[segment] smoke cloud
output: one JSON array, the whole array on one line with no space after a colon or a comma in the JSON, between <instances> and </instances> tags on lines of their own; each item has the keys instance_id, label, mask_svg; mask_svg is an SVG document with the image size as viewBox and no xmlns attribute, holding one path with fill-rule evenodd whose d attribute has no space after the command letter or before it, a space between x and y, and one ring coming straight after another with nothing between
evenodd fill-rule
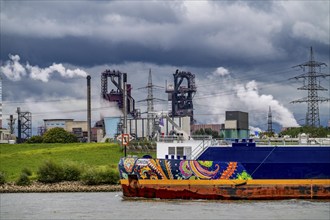
<instances>
[{"instance_id":1,"label":"smoke cloud","mask_svg":"<svg viewBox=\"0 0 330 220\"><path fill-rule=\"evenodd\" d=\"M123 115L123 113L119 108L116 102L110 102L105 100L101 98L100 103L100 107L99 114L102 119L105 117L119 117Z\"/></svg>"},{"instance_id":2,"label":"smoke cloud","mask_svg":"<svg viewBox=\"0 0 330 220\"><path fill-rule=\"evenodd\" d=\"M73 70L67 69L61 64L54 63L50 66L45 68L41 68L37 66L32 66L27 62L25 65L20 63L20 59L19 55L13 55L9 55L10 60L6 61L4 65L0 67L1 71L4 75L11 80L16 81L21 80L22 76L27 76L35 80L39 80L43 82L47 82L52 74L59 73L63 77L67 78L82 77L86 77L88 74L84 71L78 68Z\"/></svg>"},{"instance_id":3,"label":"smoke cloud","mask_svg":"<svg viewBox=\"0 0 330 220\"><path fill-rule=\"evenodd\" d=\"M258 87L256 81L252 80L246 84L240 84L236 85L235 90L236 90L236 94L240 101L246 105L248 109L259 111L267 112L269 107L271 107L273 121L280 124L284 127L298 127L298 124L294 118L293 114L271 95L266 95L262 94L260 95L258 91Z\"/></svg>"},{"instance_id":4,"label":"smoke cloud","mask_svg":"<svg viewBox=\"0 0 330 220\"><path fill-rule=\"evenodd\" d=\"M223 67L219 67L212 73L197 83L199 91L195 98L203 113L206 114L209 119L209 123L223 123L225 119L224 111L242 111L249 112L250 124L253 126L266 125L268 112L270 106L272 113L272 120L284 127L295 127L299 126L292 113L282 104L271 95L260 94L257 82L254 80L244 83L237 80L230 76L230 71Z\"/></svg>"}]
</instances>

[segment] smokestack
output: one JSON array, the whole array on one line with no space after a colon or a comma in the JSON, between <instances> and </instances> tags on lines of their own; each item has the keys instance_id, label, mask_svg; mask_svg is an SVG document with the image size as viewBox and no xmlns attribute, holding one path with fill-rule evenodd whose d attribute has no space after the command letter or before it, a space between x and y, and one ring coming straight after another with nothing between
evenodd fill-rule
<instances>
[{"instance_id":1,"label":"smokestack","mask_svg":"<svg viewBox=\"0 0 330 220\"><path fill-rule=\"evenodd\" d=\"M87 126L88 138L87 142L90 143L91 141L91 76L89 75L85 78L87 78Z\"/></svg>"},{"instance_id":2,"label":"smokestack","mask_svg":"<svg viewBox=\"0 0 330 220\"><path fill-rule=\"evenodd\" d=\"M9 122L8 121L9 129L11 135L14 134L14 128L15 120L13 116L14 115L10 115Z\"/></svg>"},{"instance_id":3,"label":"smokestack","mask_svg":"<svg viewBox=\"0 0 330 220\"><path fill-rule=\"evenodd\" d=\"M123 115L124 115L123 130L124 134L127 134L127 74L125 73L123 73L123 93L124 91L123 100ZM125 144L124 149L124 155L126 158L127 149Z\"/></svg>"},{"instance_id":4,"label":"smokestack","mask_svg":"<svg viewBox=\"0 0 330 220\"><path fill-rule=\"evenodd\" d=\"M18 120L18 124L17 126L18 132L17 143L21 143L21 116L20 107L17 107Z\"/></svg>"},{"instance_id":5,"label":"smokestack","mask_svg":"<svg viewBox=\"0 0 330 220\"><path fill-rule=\"evenodd\" d=\"M123 107L124 121L123 130L126 135L127 133L127 75L125 72L123 75L123 88L124 92L123 99Z\"/></svg>"}]
</instances>

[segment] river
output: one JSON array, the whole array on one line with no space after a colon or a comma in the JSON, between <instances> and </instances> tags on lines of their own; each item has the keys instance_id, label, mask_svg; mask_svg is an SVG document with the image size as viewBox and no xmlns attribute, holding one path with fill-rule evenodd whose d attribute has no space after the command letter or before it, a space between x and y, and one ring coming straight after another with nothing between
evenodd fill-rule
<instances>
[{"instance_id":1,"label":"river","mask_svg":"<svg viewBox=\"0 0 330 220\"><path fill-rule=\"evenodd\" d=\"M224 219L228 220L239 219L306 219L310 220L315 219L330 219L330 201L300 200L264 201L209 201L199 200L195 201L175 200L133 199L122 199L122 192L111 192L103 193L8 193L0 194L0 220L19 219L96 219L116 219L120 220L127 219L190 219Z\"/></svg>"}]
</instances>

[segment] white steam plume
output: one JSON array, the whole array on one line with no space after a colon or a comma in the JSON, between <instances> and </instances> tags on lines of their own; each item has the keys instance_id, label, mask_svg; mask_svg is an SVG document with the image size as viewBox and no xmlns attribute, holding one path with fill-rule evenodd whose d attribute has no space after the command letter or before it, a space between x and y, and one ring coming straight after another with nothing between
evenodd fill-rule
<instances>
[{"instance_id":1,"label":"white steam plume","mask_svg":"<svg viewBox=\"0 0 330 220\"><path fill-rule=\"evenodd\" d=\"M110 102L105 100L101 98L100 103L101 104L100 107L99 113L101 118L108 117L119 117L123 115L123 113L119 108L116 102Z\"/></svg>"},{"instance_id":2,"label":"white steam plume","mask_svg":"<svg viewBox=\"0 0 330 220\"><path fill-rule=\"evenodd\" d=\"M238 82L230 76L230 71L223 67L219 67L214 72L198 82L199 90L195 97L196 104L201 107L202 113L208 115L209 123L224 123L225 118L224 111L244 111L249 112L250 125L258 126L267 124L267 114L270 106L272 111L273 121L278 123L284 127L295 127L299 126L291 112L271 95L259 94L257 82L253 80L245 84Z\"/></svg>"},{"instance_id":3,"label":"white steam plume","mask_svg":"<svg viewBox=\"0 0 330 220\"><path fill-rule=\"evenodd\" d=\"M20 80L22 77L28 75L31 79L43 81L41 82L48 82L49 79L51 74L58 73L63 77L67 78L80 77L86 77L88 74L84 71L80 69L73 69L75 70L66 69L62 64L58 64L54 63L50 66L45 68L41 68L37 66L32 66L28 63L22 65L20 62L20 58L19 55L9 55L10 60L6 61L4 66L1 66L1 72L2 72L10 79L16 81Z\"/></svg>"},{"instance_id":4,"label":"white steam plume","mask_svg":"<svg viewBox=\"0 0 330 220\"><path fill-rule=\"evenodd\" d=\"M274 98L272 95L259 95L258 90L257 83L253 80L244 85L240 84L235 86L237 96L242 102L246 105L248 109L267 112L270 105L274 122L280 123L283 127L297 127L299 126L291 112L276 100Z\"/></svg>"}]
</instances>

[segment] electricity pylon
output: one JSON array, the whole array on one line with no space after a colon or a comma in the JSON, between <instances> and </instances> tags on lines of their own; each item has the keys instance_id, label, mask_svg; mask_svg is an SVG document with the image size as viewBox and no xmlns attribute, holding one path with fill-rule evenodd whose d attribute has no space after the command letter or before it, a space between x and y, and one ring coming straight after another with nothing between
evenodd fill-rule
<instances>
[{"instance_id":1,"label":"electricity pylon","mask_svg":"<svg viewBox=\"0 0 330 220\"><path fill-rule=\"evenodd\" d=\"M330 74L324 74L316 72L316 68L321 69L322 66L328 66L324 63L318 62L314 60L313 50L311 46L310 51L310 60L302 64L293 67L300 67L305 71L306 66L308 68L308 72L292 78L297 79L304 78L304 85L297 90L308 90L308 96L291 102L292 103L298 103L307 102L308 106L306 115L305 124L307 126L318 127L320 126L319 109L318 102L325 102L330 100L329 98L321 97L318 96L318 91L328 91L317 82L317 78L321 77L324 78L330 75ZM307 86L305 83L307 78Z\"/></svg>"}]
</instances>

